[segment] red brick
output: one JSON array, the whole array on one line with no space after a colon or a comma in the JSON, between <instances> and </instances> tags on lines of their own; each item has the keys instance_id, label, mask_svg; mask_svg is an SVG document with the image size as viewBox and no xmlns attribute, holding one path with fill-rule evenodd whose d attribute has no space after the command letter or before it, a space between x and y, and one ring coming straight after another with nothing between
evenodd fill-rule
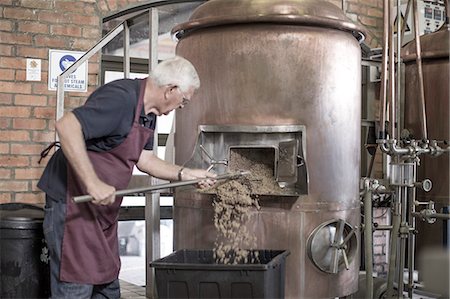
<instances>
[{"instance_id":1,"label":"red brick","mask_svg":"<svg viewBox=\"0 0 450 299\"><path fill-rule=\"evenodd\" d=\"M101 30L97 28L93 27L83 27L82 37L86 38L99 40L101 37Z\"/></svg>"},{"instance_id":2,"label":"red brick","mask_svg":"<svg viewBox=\"0 0 450 299\"><path fill-rule=\"evenodd\" d=\"M42 119L28 119L18 118L13 120L13 128L16 129L21 129L40 130L45 129L47 126L47 121Z\"/></svg>"},{"instance_id":3,"label":"red brick","mask_svg":"<svg viewBox=\"0 0 450 299\"><path fill-rule=\"evenodd\" d=\"M49 27L47 24L36 22L22 22L18 24L18 31L22 32L26 32L39 33L48 34L49 32Z\"/></svg>"},{"instance_id":4,"label":"red brick","mask_svg":"<svg viewBox=\"0 0 450 299\"><path fill-rule=\"evenodd\" d=\"M32 43L32 39L31 35L22 33L18 33L2 32L1 41L6 44L22 44L31 45Z\"/></svg>"},{"instance_id":5,"label":"red brick","mask_svg":"<svg viewBox=\"0 0 450 299\"><path fill-rule=\"evenodd\" d=\"M8 57L0 57L0 68L4 68L21 69L26 69L26 60L22 58Z\"/></svg>"},{"instance_id":6,"label":"red brick","mask_svg":"<svg viewBox=\"0 0 450 299\"><path fill-rule=\"evenodd\" d=\"M68 19L71 24L77 24L85 26L90 26L88 25L95 26L100 26L100 17L98 16L89 16L78 14L68 14Z\"/></svg>"},{"instance_id":7,"label":"red brick","mask_svg":"<svg viewBox=\"0 0 450 299\"><path fill-rule=\"evenodd\" d=\"M0 191L16 191L14 192L21 191L28 191L28 182L24 181L3 180L2 180L0 182Z\"/></svg>"},{"instance_id":8,"label":"red brick","mask_svg":"<svg viewBox=\"0 0 450 299\"><path fill-rule=\"evenodd\" d=\"M86 39L78 38L74 38L73 41L73 49L83 51L89 50L91 48L96 44L97 40L93 39ZM90 68L90 65L89 66Z\"/></svg>"},{"instance_id":9,"label":"red brick","mask_svg":"<svg viewBox=\"0 0 450 299\"><path fill-rule=\"evenodd\" d=\"M358 16L358 18L363 25L370 26L376 26L377 22L377 19L375 18L363 16Z\"/></svg>"},{"instance_id":10,"label":"red brick","mask_svg":"<svg viewBox=\"0 0 450 299\"><path fill-rule=\"evenodd\" d=\"M5 7L3 12L4 18L9 19L31 20L36 20L37 18L36 13L35 15L34 10L21 7Z\"/></svg>"},{"instance_id":11,"label":"red brick","mask_svg":"<svg viewBox=\"0 0 450 299\"><path fill-rule=\"evenodd\" d=\"M26 71L24 70L16 70L15 79L17 81L26 81Z\"/></svg>"},{"instance_id":12,"label":"red brick","mask_svg":"<svg viewBox=\"0 0 450 299\"><path fill-rule=\"evenodd\" d=\"M58 35L68 36L73 37L80 37L81 35L82 29L80 26L60 25L52 25L51 28L51 34Z\"/></svg>"},{"instance_id":13,"label":"red brick","mask_svg":"<svg viewBox=\"0 0 450 299\"><path fill-rule=\"evenodd\" d=\"M56 12L52 11L42 11L38 13L38 18L39 22L47 22L53 24L60 23L58 24L65 23L69 23L65 14L63 13Z\"/></svg>"},{"instance_id":14,"label":"red brick","mask_svg":"<svg viewBox=\"0 0 450 299\"><path fill-rule=\"evenodd\" d=\"M2 84L0 84L0 94L1 92L8 93L15 93L19 92L25 94L30 94L31 92L31 84L29 83L24 83L6 82L2 82Z\"/></svg>"},{"instance_id":15,"label":"red brick","mask_svg":"<svg viewBox=\"0 0 450 299\"><path fill-rule=\"evenodd\" d=\"M355 13L359 15L367 15L367 7L358 3L348 3L347 9L347 13Z\"/></svg>"},{"instance_id":16,"label":"red brick","mask_svg":"<svg viewBox=\"0 0 450 299\"><path fill-rule=\"evenodd\" d=\"M35 94L43 95L54 96L56 93L56 91L48 90L48 84L46 83L48 76L48 72L44 72L41 74L41 78L45 81L45 83L34 83L32 89L32 93Z\"/></svg>"},{"instance_id":17,"label":"red brick","mask_svg":"<svg viewBox=\"0 0 450 299\"><path fill-rule=\"evenodd\" d=\"M2 81L13 81L15 77L15 71L12 69L0 69L0 77Z\"/></svg>"},{"instance_id":18,"label":"red brick","mask_svg":"<svg viewBox=\"0 0 450 299\"><path fill-rule=\"evenodd\" d=\"M12 173L11 169L1 168L0 169L0 179L10 179L11 177L11 173Z\"/></svg>"},{"instance_id":19,"label":"red brick","mask_svg":"<svg viewBox=\"0 0 450 299\"><path fill-rule=\"evenodd\" d=\"M34 37L34 41L36 45L45 45L51 48L55 47L56 48L64 48L68 46L68 40L58 37L52 37L43 35L39 35Z\"/></svg>"},{"instance_id":20,"label":"red brick","mask_svg":"<svg viewBox=\"0 0 450 299\"><path fill-rule=\"evenodd\" d=\"M31 113L31 111L30 107L29 107L8 106L5 107L2 107L0 110L0 116L5 117L29 117Z\"/></svg>"},{"instance_id":21,"label":"red brick","mask_svg":"<svg viewBox=\"0 0 450 299\"><path fill-rule=\"evenodd\" d=\"M30 141L30 133L29 131L21 130L3 130L1 131L0 132L0 140L8 142L9 141Z\"/></svg>"},{"instance_id":22,"label":"red brick","mask_svg":"<svg viewBox=\"0 0 450 299\"><path fill-rule=\"evenodd\" d=\"M100 63L96 62L89 60L89 74L98 74L99 72L99 64Z\"/></svg>"},{"instance_id":23,"label":"red brick","mask_svg":"<svg viewBox=\"0 0 450 299\"><path fill-rule=\"evenodd\" d=\"M0 165L2 165L2 167L26 167L30 165L29 161L29 157L25 156L20 156L4 155L0 155ZM1 130L0 132L1 134Z\"/></svg>"},{"instance_id":24,"label":"red brick","mask_svg":"<svg viewBox=\"0 0 450 299\"><path fill-rule=\"evenodd\" d=\"M11 154L16 155L39 155L43 149L42 145L36 144L27 144L19 143L17 144L11 144Z\"/></svg>"},{"instance_id":25,"label":"red brick","mask_svg":"<svg viewBox=\"0 0 450 299\"><path fill-rule=\"evenodd\" d=\"M55 3L55 7L58 11L71 12L92 15L96 14L95 10L95 6L92 4L84 3L80 1L58 1Z\"/></svg>"},{"instance_id":26,"label":"red brick","mask_svg":"<svg viewBox=\"0 0 450 299\"><path fill-rule=\"evenodd\" d=\"M31 180L31 187L30 191L33 192L37 193L42 194L43 198L43 202L42 203L46 202L45 201L45 193L43 193L41 189L37 187L37 184L39 180Z\"/></svg>"},{"instance_id":27,"label":"red brick","mask_svg":"<svg viewBox=\"0 0 450 299\"><path fill-rule=\"evenodd\" d=\"M48 48L39 48L27 46L17 46L16 49L16 56L21 57L33 58L48 59Z\"/></svg>"},{"instance_id":28,"label":"red brick","mask_svg":"<svg viewBox=\"0 0 450 299\"><path fill-rule=\"evenodd\" d=\"M35 142L49 143L55 141L55 132L34 131L32 133L32 141Z\"/></svg>"},{"instance_id":29,"label":"red brick","mask_svg":"<svg viewBox=\"0 0 450 299\"><path fill-rule=\"evenodd\" d=\"M33 193L16 193L15 196L15 202L27 203L36 204L43 204L45 201L45 194L42 192L35 193L37 192Z\"/></svg>"},{"instance_id":30,"label":"red brick","mask_svg":"<svg viewBox=\"0 0 450 299\"><path fill-rule=\"evenodd\" d=\"M0 154L9 154L9 143L0 143Z\"/></svg>"},{"instance_id":31,"label":"red brick","mask_svg":"<svg viewBox=\"0 0 450 299\"><path fill-rule=\"evenodd\" d=\"M5 56L12 56L13 52L13 46L2 44L0 44L0 55ZM3 34L5 33L2 33L2 41L3 39Z\"/></svg>"},{"instance_id":32,"label":"red brick","mask_svg":"<svg viewBox=\"0 0 450 299\"><path fill-rule=\"evenodd\" d=\"M106 2L106 0L97 0L97 5L99 9L103 12L109 12L110 10Z\"/></svg>"},{"instance_id":33,"label":"red brick","mask_svg":"<svg viewBox=\"0 0 450 299\"><path fill-rule=\"evenodd\" d=\"M34 115L36 118L53 119L55 118L56 114L56 109L52 107L48 108L49 107L36 107L34 110Z\"/></svg>"},{"instance_id":34,"label":"red brick","mask_svg":"<svg viewBox=\"0 0 450 299\"><path fill-rule=\"evenodd\" d=\"M98 74L89 74L88 77L88 84L92 86L97 86L99 82L98 81L99 77L98 79Z\"/></svg>"},{"instance_id":35,"label":"red brick","mask_svg":"<svg viewBox=\"0 0 450 299\"><path fill-rule=\"evenodd\" d=\"M4 93L0 93L0 104L12 104L13 95L11 94ZM4 84L3 82L2 84Z\"/></svg>"},{"instance_id":36,"label":"red brick","mask_svg":"<svg viewBox=\"0 0 450 299\"><path fill-rule=\"evenodd\" d=\"M30 179L38 179L41 177L43 170L43 168L16 168L15 171L15 179L19 180Z\"/></svg>"},{"instance_id":37,"label":"red brick","mask_svg":"<svg viewBox=\"0 0 450 299\"><path fill-rule=\"evenodd\" d=\"M376 8L368 8L367 14L372 17L374 17L382 19L383 17L383 10Z\"/></svg>"},{"instance_id":38,"label":"red brick","mask_svg":"<svg viewBox=\"0 0 450 299\"><path fill-rule=\"evenodd\" d=\"M11 128L11 119L9 118L0 118L0 129L6 129Z\"/></svg>"},{"instance_id":39,"label":"red brick","mask_svg":"<svg viewBox=\"0 0 450 299\"><path fill-rule=\"evenodd\" d=\"M7 20L0 20L0 30L3 31L12 31L13 27L13 21Z\"/></svg>"},{"instance_id":40,"label":"red brick","mask_svg":"<svg viewBox=\"0 0 450 299\"><path fill-rule=\"evenodd\" d=\"M7 203L11 202L11 194L9 193L0 193L0 203Z\"/></svg>"},{"instance_id":41,"label":"red brick","mask_svg":"<svg viewBox=\"0 0 450 299\"><path fill-rule=\"evenodd\" d=\"M47 104L47 97L45 96L31 95L16 95L14 101L15 105L34 106L46 106Z\"/></svg>"},{"instance_id":42,"label":"red brick","mask_svg":"<svg viewBox=\"0 0 450 299\"><path fill-rule=\"evenodd\" d=\"M31 0L21 0L21 6L25 7L34 8L47 9L51 9L52 7L53 1Z\"/></svg>"}]
</instances>

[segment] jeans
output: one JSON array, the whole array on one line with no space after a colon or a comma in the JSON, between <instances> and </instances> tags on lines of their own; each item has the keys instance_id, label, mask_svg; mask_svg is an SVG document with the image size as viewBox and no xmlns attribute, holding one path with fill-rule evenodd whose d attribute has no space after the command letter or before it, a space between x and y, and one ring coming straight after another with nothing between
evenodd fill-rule
<instances>
[{"instance_id":1,"label":"jeans","mask_svg":"<svg viewBox=\"0 0 450 299\"><path fill-rule=\"evenodd\" d=\"M97 299L103 298L114 299L120 299L120 287L118 279L106 284L98 285L73 283L60 281L59 277L59 273L61 258L61 252L66 210L66 204L64 200L57 200L53 199L47 195L46 198L45 213L43 225L44 233L49 251L50 260L51 292L53 299L86 299L90 298Z\"/></svg>"}]
</instances>

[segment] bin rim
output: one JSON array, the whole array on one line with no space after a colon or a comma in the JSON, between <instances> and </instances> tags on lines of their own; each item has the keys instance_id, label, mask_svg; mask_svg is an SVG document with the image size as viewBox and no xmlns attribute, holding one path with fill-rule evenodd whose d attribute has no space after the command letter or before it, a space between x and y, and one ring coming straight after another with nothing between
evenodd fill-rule
<instances>
[{"instance_id":1,"label":"bin rim","mask_svg":"<svg viewBox=\"0 0 450 299\"><path fill-rule=\"evenodd\" d=\"M163 258L150 262L150 266L156 269L165 269L182 270L203 270L207 269L211 270L242 271L264 271L270 268L272 268L282 263L290 253L290 250L256 249L250 251L267 251L278 252L268 263L262 264L228 264L206 263L186 263L166 262L165 260L169 259L181 253L190 252L200 251L207 252L212 252L212 249L180 249Z\"/></svg>"}]
</instances>

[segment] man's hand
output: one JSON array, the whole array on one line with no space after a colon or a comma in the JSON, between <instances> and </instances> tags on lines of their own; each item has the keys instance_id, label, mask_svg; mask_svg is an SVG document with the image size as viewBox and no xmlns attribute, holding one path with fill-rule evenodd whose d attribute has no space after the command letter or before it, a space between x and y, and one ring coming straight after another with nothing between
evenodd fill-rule
<instances>
[{"instance_id":1,"label":"man's hand","mask_svg":"<svg viewBox=\"0 0 450 299\"><path fill-rule=\"evenodd\" d=\"M116 197L115 195L116 189L112 186L107 184L100 180L99 180L94 184L89 184L87 187L87 193L93 197L92 203L99 205L109 205L113 203L114 203Z\"/></svg>"},{"instance_id":2,"label":"man's hand","mask_svg":"<svg viewBox=\"0 0 450 299\"><path fill-rule=\"evenodd\" d=\"M184 180L190 180L202 178L208 178L204 180L197 184L197 188L203 189L211 187L216 183L216 180L214 179L217 175L214 173L201 169L196 169L184 168L182 171L181 175L181 179Z\"/></svg>"}]
</instances>

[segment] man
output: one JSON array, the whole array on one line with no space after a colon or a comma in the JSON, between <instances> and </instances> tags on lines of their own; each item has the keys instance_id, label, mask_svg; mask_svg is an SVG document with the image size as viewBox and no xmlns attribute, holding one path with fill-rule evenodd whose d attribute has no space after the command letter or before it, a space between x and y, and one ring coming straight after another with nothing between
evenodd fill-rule
<instances>
[{"instance_id":1,"label":"man","mask_svg":"<svg viewBox=\"0 0 450 299\"><path fill-rule=\"evenodd\" d=\"M118 279L120 264L117 235L118 215L122 199L114 196L115 190L127 188L135 165L142 171L159 178L167 180L187 180L199 178L207 178L200 183L199 187L208 187L214 184L214 175L204 170L184 168L161 160L152 153L153 141L153 132L156 122L156 116L166 114L177 108L182 108L192 100L195 91L200 85L198 75L192 64L184 58L175 57L159 63L147 79L126 79L114 81L103 86L94 91L85 104L64 115L56 124L62 150L58 150L50 160L38 184L39 188L46 192L46 202L44 224L44 233L50 252L51 290L53 298L120 298L120 291ZM75 204L71 198L88 193L94 198L92 202Z\"/></svg>"}]
</instances>

